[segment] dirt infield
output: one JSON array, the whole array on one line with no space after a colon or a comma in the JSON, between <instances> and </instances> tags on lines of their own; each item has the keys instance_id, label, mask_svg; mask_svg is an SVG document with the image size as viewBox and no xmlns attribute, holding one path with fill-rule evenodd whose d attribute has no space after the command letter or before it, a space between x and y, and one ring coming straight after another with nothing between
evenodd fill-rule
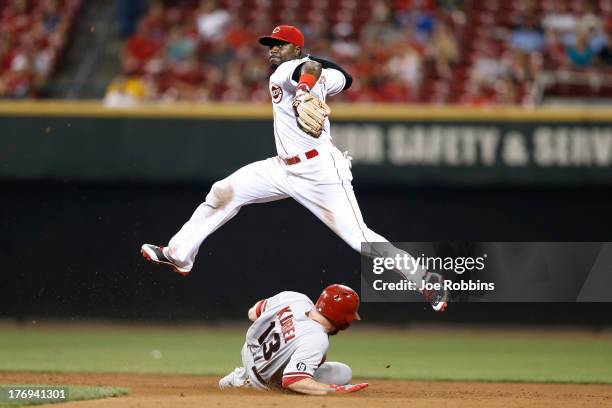
<instances>
[{"instance_id":1,"label":"dirt infield","mask_svg":"<svg viewBox=\"0 0 612 408\"><path fill-rule=\"evenodd\" d=\"M0 383L25 383L118 386L130 388L129 396L111 399L66 403L58 406L84 408L109 406L121 408L168 407L249 407L319 407L323 408L340 407L363 408L390 407L457 407L462 408L485 407L489 408L496 407L510 408L519 407L612 407L612 385L582 385L548 384L456 382L436 382L372 380L368 389L359 393L326 397L310 397L279 393L264 392L242 389L221 392L217 387L218 378L201 376L113 374L68 374L1 372ZM46 407L59 407L55 404Z\"/></svg>"}]
</instances>

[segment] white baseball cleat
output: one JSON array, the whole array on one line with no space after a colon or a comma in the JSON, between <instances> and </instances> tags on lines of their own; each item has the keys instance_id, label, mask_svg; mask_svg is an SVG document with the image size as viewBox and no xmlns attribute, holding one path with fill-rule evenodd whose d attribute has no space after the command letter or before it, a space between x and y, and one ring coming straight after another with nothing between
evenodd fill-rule
<instances>
[{"instance_id":1,"label":"white baseball cleat","mask_svg":"<svg viewBox=\"0 0 612 408\"><path fill-rule=\"evenodd\" d=\"M239 367L234 369L231 373L220 379L218 383L220 389L233 388L238 388L248 386L249 381L244 367Z\"/></svg>"}]
</instances>

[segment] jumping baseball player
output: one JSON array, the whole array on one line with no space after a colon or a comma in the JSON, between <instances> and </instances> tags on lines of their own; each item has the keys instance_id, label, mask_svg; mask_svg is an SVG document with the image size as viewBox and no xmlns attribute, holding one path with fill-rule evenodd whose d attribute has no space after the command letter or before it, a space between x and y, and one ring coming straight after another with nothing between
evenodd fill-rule
<instances>
[{"instance_id":1,"label":"jumping baseball player","mask_svg":"<svg viewBox=\"0 0 612 408\"><path fill-rule=\"evenodd\" d=\"M308 209L354 249L361 252L363 243L389 241L367 227L364 222L351 185L352 177L349 159L332 144L328 115L332 112L325 102L327 97L337 94L350 87L353 79L345 70L333 63L303 54L304 38L301 32L293 26L282 25L275 28L271 35L259 39L260 44L269 47L269 60L273 71L269 81L269 89L272 101L275 143L278 155L243 167L223 180L214 183L204 202L195 211L191 218L172 238L166 247L144 244L141 249L142 256L153 262L170 265L178 274L187 275L191 270L200 246L208 236L237 214L241 207L254 203L263 203L291 197ZM401 274L420 288L423 281L434 283L442 281L441 275L421 270ZM443 311L447 304L447 292L442 289L422 292L435 311ZM368 256L379 256L370 249L366 244L364 252ZM406 254L398 248L397 253Z\"/></svg>"},{"instance_id":2,"label":"jumping baseball player","mask_svg":"<svg viewBox=\"0 0 612 408\"><path fill-rule=\"evenodd\" d=\"M348 384L352 376L351 369L343 363L325 362L329 342L328 337L348 328L354 320L360 320L358 313L359 297L355 291L344 285L334 284L325 288L315 304L305 295L295 292L282 292L270 298L258 301L248 312L248 317L253 323L248 330L242 352L243 367L239 367L219 381L219 387L223 389L231 387L251 387L264 390L285 388L298 393L313 395L323 395L339 392L355 392L367 387L369 383Z\"/></svg>"}]
</instances>

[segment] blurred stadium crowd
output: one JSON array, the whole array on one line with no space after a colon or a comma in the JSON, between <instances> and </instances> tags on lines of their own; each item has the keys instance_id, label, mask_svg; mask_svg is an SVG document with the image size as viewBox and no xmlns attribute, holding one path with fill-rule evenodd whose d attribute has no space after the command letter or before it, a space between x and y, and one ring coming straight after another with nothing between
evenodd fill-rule
<instances>
[{"instance_id":1,"label":"blurred stadium crowd","mask_svg":"<svg viewBox=\"0 0 612 408\"><path fill-rule=\"evenodd\" d=\"M266 34L276 25L281 23L299 26L305 34L308 52L338 62L359 79L351 90L339 97L350 102L405 102L483 104L534 103L534 81L542 70L583 74L605 72L604 66L611 63L608 35L612 28L612 1L518 0L439 0L338 0L265 0L225 1L203 0L199 1L156 1L139 24L137 33L127 41L123 61L125 75L140 78L140 95L149 89L149 97L171 100L206 101L268 101L266 51L257 44L257 37Z\"/></svg>"},{"instance_id":2,"label":"blurred stadium crowd","mask_svg":"<svg viewBox=\"0 0 612 408\"><path fill-rule=\"evenodd\" d=\"M16 98L35 97L40 86L52 75L63 52L81 4L81 0L0 0L0 97Z\"/></svg>"},{"instance_id":3,"label":"blurred stadium crowd","mask_svg":"<svg viewBox=\"0 0 612 408\"><path fill-rule=\"evenodd\" d=\"M206 102L211 101L267 102L268 51L257 43L257 37L268 34L278 24L297 25L305 34L307 52L339 63L358 79L350 90L336 98L351 102L382 102L459 103L473 105L537 103L544 92L565 96L612 97L612 0L151 0L143 14L131 16L133 29L123 29L127 34L120 61L123 74L109 85L105 101L111 105L127 105L149 100ZM21 97L36 95L35 86L49 77L62 51L79 5L80 0L0 0L2 23L0 30L0 59L2 63L0 96Z\"/></svg>"}]
</instances>

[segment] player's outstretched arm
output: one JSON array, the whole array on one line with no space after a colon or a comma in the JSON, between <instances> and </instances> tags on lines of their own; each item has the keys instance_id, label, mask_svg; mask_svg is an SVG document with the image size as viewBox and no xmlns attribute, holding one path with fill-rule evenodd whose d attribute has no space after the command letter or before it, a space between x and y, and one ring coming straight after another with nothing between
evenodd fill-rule
<instances>
[{"instance_id":1,"label":"player's outstretched arm","mask_svg":"<svg viewBox=\"0 0 612 408\"><path fill-rule=\"evenodd\" d=\"M304 379L294 382L286 386L287 389L299 393L309 395L325 395L338 392L345 393L355 392L365 388L370 384L366 383L362 383L353 385L349 384L341 386L325 384L316 381L310 378L304 378Z\"/></svg>"}]
</instances>

